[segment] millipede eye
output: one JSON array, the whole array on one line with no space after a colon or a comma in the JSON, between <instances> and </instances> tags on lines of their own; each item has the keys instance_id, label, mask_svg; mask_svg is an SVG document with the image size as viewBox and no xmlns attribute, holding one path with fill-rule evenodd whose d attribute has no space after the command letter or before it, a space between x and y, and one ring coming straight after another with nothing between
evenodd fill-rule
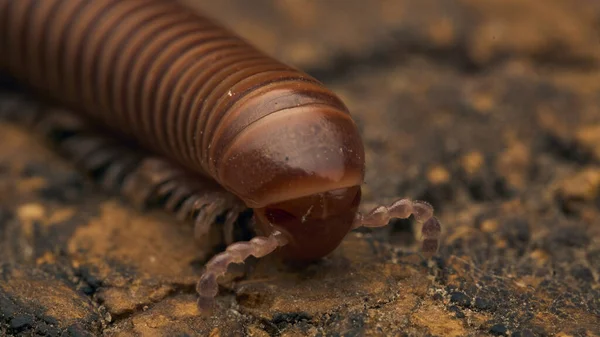
<instances>
[{"instance_id":1,"label":"millipede eye","mask_svg":"<svg viewBox=\"0 0 600 337\"><path fill-rule=\"evenodd\" d=\"M290 213L284 210L276 208L267 208L265 211L265 216L270 223L273 224L279 224L284 223L298 219L297 218L297 217Z\"/></svg>"}]
</instances>

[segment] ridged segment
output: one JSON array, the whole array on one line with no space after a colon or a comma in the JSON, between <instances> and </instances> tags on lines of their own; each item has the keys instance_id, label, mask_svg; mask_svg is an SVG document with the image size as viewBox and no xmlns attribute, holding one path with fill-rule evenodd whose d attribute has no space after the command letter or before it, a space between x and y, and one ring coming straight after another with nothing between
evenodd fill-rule
<instances>
[{"instance_id":1,"label":"ridged segment","mask_svg":"<svg viewBox=\"0 0 600 337\"><path fill-rule=\"evenodd\" d=\"M30 21L32 23L28 30L27 39L30 41L27 55L25 55L25 59L28 65L31 81L35 83L42 83L45 81L45 77L44 73L46 68L43 64L43 54L47 40L45 37L46 28L50 20L56 13L58 6L58 2L50 0L51 1L42 1L37 4L31 14Z\"/></svg>"},{"instance_id":2,"label":"ridged segment","mask_svg":"<svg viewBox=\"0 0 600 337\"><path fill-rule=\"evenodd\" d=\"M198 62L194 61L181 67L184 68L180 76L173 72L170 73L170 78L172 82L172 91L167 91L165 95L168 99L167 110L174 114L175 118L171 120L168 128L163 128L167 133L167 137L170 147L180 160L185 161L190 159L185 133L186 127L189 123L187 118L193 114L187 112L195 97L193 94L202 83L197 75L204 68L217 57L222 58L228 57L234 55L243 55L247 53L247 49L242 46L232 47L229 41L218 40L213 43L209 43L195 47L203 61Z\"/></svg>"},{"instance_id":3,"label":"ridged segment","mask_svg":"<svg viewBox=\"0 0 600 337\"><path fill-rule=\"evenodd\" d=\"M125 84L130 69L135 61L135 52L138 45L143 45L144 37L151 38L152 31L148 32L146 27L154 27L154 29L161 29L156 22L174 10L171 4L159 1L153 6L144 5L132 12L115 27L113 34L104 44L97 66L101 77L98 87L104 98L101 107L104 111L115 111L115 124L127 126L127 119L124 107L125 101L125 94L124 90L128 89ZM122 130L129 133L134 132L129 128Z\"/></svg>"},{"instance_id":4,"label":"ridged segment","mask_svg":"<svg viewBox=\"0 0 600 337\"><path fill-rule=\"evenodd\" d=\"M0 0L0 47L10 52L0 55L0 65L5 65L14 76L65 103L76 106L79 110L130 137L151 150L167 156L196 171L216 178L217 167L227 164L219 160L236 136L255 121L274 113L285 113L288 109L315 104L329 106L340 113L348 113L340 100L309 75L273 60L228 31L173 1L167 0L110 0L98 1L76 0Z\"/></svg>"},{"instance_id":5,"label":"ridged segment","mask_svg":"<svg viewBox=\"0 0 600 337\"><path fill-rule=\"evenodd\" d=\"M144 4L137 1L124 2L122 6L118 8L109 3L102 15L96 18L95 28L89 32L85 49L81 50L81 58L82 62L79 65L80 76L79 80L82 84L88 81L94 85L83 86L83 95L82 99L86 105L95 106L99 106L102 102L107 100L106 92L101 90L101 81L99 67L102 57L105 57L105 48L107 39L112 41L114 34L123 20L140 8Z\"/></svg>"}]
</instances>

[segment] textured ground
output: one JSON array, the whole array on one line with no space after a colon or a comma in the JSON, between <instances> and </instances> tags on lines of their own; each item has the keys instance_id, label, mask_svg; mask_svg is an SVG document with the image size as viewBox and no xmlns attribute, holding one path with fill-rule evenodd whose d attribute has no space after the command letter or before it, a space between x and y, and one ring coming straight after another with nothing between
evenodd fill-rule
<instances>
[{"instance_id":1,"label":"textured ground","mask_svg":"<svg viewBox=\"0 0 600 337\"><path fill-rule=\"evenodd\" d=\"M385 336L396 335L475 336L498 335L527 336L600 336L600 39L600 2L589 0L494 0L292 1L186 1L220 19L265 50L316 75L345 99L361 128L367 149L366 202L386 202L400 195L432 201L445 228L440 252L433 261L424 264L414 253L419 247L409 221L399 221L379 231L352 234L332 256L304 270L295 270L270 257L250 264L246 275L241 268L233 280L226 280L215 318L196 318L194 286L202 267L189 227L160 212L140 213L117 198L105 193L31 134L0 122L0 279L0 335L34 336Z\"/></svg>"}]
</instances>

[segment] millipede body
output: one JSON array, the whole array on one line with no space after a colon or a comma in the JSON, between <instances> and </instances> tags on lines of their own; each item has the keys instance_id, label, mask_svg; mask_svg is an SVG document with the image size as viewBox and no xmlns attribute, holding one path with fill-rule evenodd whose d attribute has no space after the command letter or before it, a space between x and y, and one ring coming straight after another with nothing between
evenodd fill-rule
<instances>
[{"instance_id":1,"label":"millipede body","mask_svg":"<svg viewBox=\"0 0 600 337\"><path fill-rule=\"evenodd\" d=\"M364 215L358 212L365 169L363 144L357 128L344 103L320 82L303 72L269 57L226 29L175 1L163 0L0 0L0 71L9 74L38 95L84 118L88 124L101 127L171 164L179 169L160 171L152 161L126 160L115 151L107 158L118 164L119 172L151 166L148 172L161 172L170 177L170 184L152 187L167 189L167 185L187 196L203 192L202 188L193 189L196 180L212 181L253 211L257 227L261 234L250 241L233 243L209 262L198 286L200 309L207 310L217 292L216 278L225 272L228 264L242 261L250 255L260 257L278 249L287 259L310 260L321 258L335 249L350 230L359 226L383 226L393 217L407 217L412 214L423 223L424 250L436 251L440 227L429 204L402 199L389 206L381 206ZM79 141L66 147L78 149L80 158L99 146L92 140L87 147ZM201 204L205 215L210 205L205 197L187 198L188 210ZM205 228L211 218L198 216L196 227ZM134 190L144 188L130 184Z\"/></svg>"}]
</instances>

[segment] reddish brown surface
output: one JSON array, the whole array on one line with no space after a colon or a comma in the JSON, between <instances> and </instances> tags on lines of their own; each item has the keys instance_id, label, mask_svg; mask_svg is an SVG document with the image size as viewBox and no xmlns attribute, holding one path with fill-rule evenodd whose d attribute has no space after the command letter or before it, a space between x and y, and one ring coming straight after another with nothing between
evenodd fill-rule
<instances>
[{"instance_id":1,"label":"reddish brown surface","mask_svg":"<svg viewBox=\"0 0 600 337\"><path fill-rule=\"evenodd\" d=\"M249 264L248 274L234 273L234 282L225 279L216 316L207 320L196 317L194 286L204 260L192 241L191 228L160 212L141 213L103 191L29 134L3 123L0 128L0 240L0 334L53 336L57 335L162 336L299 336L424 335L453 336L502 334L524 336L555 334L562 336L598 336L600 321L600 136L600 3L591 0L387 1L297 1L190 1L227 23L267 51L318 76L345 99L361 128L367 151L366 202L386 202L400 195L432 201L445 228L438 257L426 266L412 253L419 247L407 221L381 230L349 236L330 258L300 271L268 258Z\"/></svg>"}]
</instances>

